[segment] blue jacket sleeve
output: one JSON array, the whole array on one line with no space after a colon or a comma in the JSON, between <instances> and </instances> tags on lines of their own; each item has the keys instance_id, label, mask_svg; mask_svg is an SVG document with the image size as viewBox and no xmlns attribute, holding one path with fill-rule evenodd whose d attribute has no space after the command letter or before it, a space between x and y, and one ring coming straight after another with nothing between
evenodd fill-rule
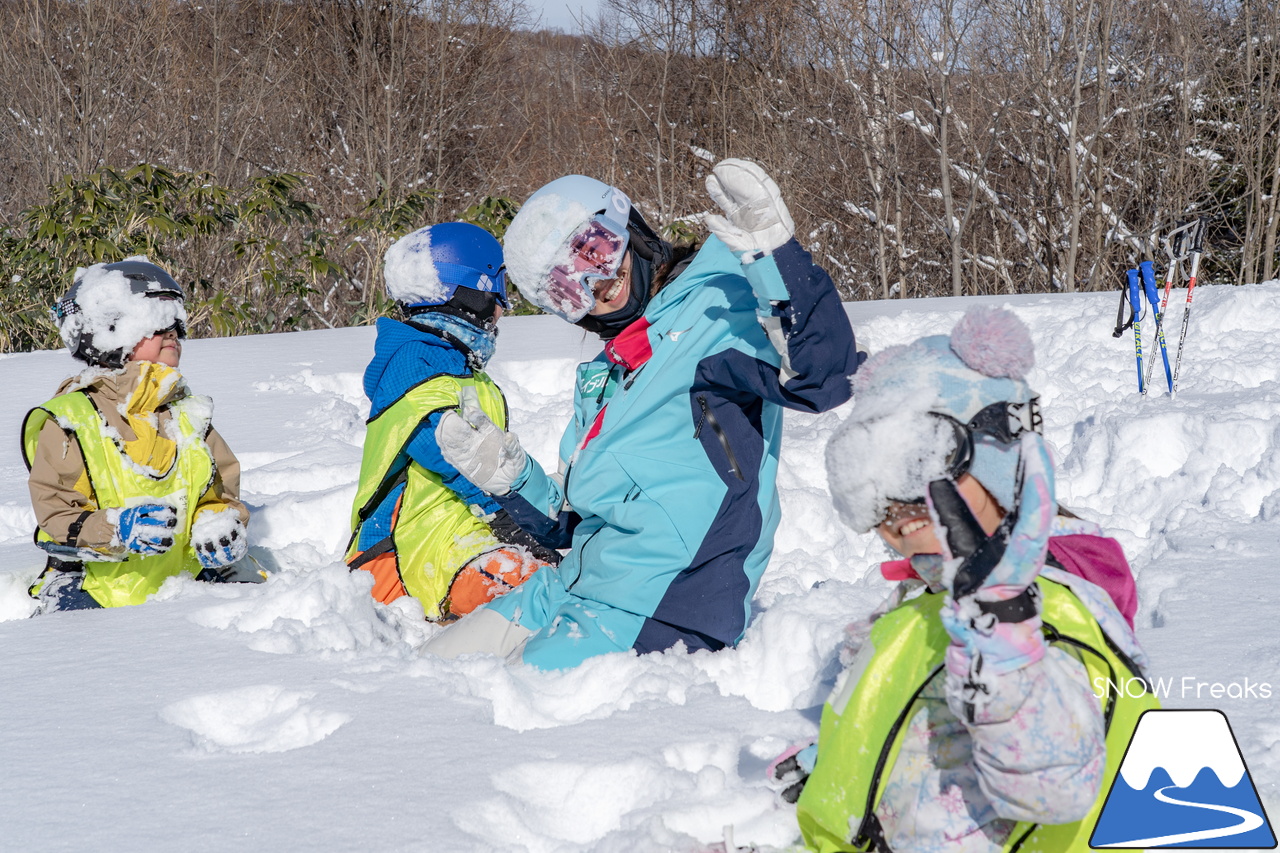
<instances>
[{"instance_id":1,"label":"blue jacket sleeve","mask_svg":"<svg viewBox=\"0 0 1280 853\"><path fill-rule=\"evenodd\" d=\"M794 238L775 251L744 265L743 272L760 302L757 316L782 360L780 368L749 356L720 359L718 365L707 365L716 375L705 377L724 385L745 391L788 408L813 412L827 411L847 401L852 394L848 380L865 357L857 352L854 334L832 279Z\"/></svg>"}]
</instances>

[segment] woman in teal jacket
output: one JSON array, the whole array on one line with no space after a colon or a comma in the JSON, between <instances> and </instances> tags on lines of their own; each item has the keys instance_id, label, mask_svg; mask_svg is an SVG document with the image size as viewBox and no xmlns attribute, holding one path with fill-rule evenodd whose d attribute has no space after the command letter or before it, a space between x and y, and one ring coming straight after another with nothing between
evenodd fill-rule
<instances>
[{"instance_id":1,"label":"woman in teal jacket","mask_svg":"<svg viewBox=\"0 0 1280 853\"><path fill-rule=\"evenodd\" d=\"M671 246L658 238L620 190L582 176L563 177L533 194L512 223L505 242L509 273L527 299L602 336L605 351L578 369L574 419L562 438L558 471L552 475L525 454L513 434L504 433L475 410L443 417L436 432L443 455L472 482L496 497L520 524L551 547L571 548L558 569L541 571L521 588L491 603L434 639L427 650L445 657L479 651L513 655L540 668L566 668L596 654L632 649L641 653L674 647L715 650L737 643L747 626L752 596L769 561L780 512L775 481L785 407L819 413L850 397L848 378L859 363L852 331L831 279L794 239L792 222L772 180L755 164L728 159L717 166L707 185L727 217L707 217L714 236L690 258L679 259Z\"/></svg>"}]
</instances>

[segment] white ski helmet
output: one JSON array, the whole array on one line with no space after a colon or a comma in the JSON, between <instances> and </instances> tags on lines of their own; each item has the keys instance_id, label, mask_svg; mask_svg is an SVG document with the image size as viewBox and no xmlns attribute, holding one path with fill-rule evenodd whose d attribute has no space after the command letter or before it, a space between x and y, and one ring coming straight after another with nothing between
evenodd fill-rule
<instances>
[{"instance_id":1,"label":"white ski helmet","mask_svg":"<svg viewBox=\"0 0 1280 853\"><path fill-rule=\"evenodd\" d=\"M601 181L580 175L568 175L543 186L524 203L506 231L504 243L509 275L524 297L532 303L573 323L587 315L596 302L591 289L592 281L614 277L630 241L628 226L632 205L625 193Z\"/></svg>"},{"instance_id":2,"label":"white ski helmet","mask_svg":"<svg viewBox=\"0 0 1280 853\"><path fill-rule=\"evenodd\" d=\"M116 369L123 366L128 355L139 342L152 335L176 327L180 337L185 337L186 316L183 290L168 273L142 256L134 256L118 262L96 264L76 270L71 288L51 309L52 318L58 326L62 339L73 356L89 365Z\"/></svg>"}]
</instances>

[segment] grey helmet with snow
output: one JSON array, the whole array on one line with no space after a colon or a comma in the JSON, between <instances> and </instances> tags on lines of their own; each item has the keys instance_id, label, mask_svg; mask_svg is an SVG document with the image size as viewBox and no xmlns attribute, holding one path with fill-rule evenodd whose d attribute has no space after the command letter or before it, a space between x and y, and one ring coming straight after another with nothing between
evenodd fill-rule
<instances>
[{"instance_id":1,"label":"grey helmet with snow","mask_svg":"<svg viewBox=\"0 0 1280 853\"><path fill-rule=\"evenodd\" d=\"M949 335L926 336L909 344L890 347L870 358L852 378L854 410L832 437L825 452L828 480L836 510L848 526L862 533L879 525L891 503L921 503L929 482L971 473L1005 509L1013 507L1020 435L1027 430L1041 431L1038 398L1025 379L1036 359L1029 331L1018 317L1005 309L981 307L968 310Z\"/></svg>"},{"instance_id":2,"label":"grey helmet with snow","mask_svg":"<svg viewBox=\"0 0 1280 853\"><path fill-rule=\"evenodd\" d=\"M388 249L384 259L384 276L387 294L410 316L429 311L452 314L483 329L492 329L496 321L496 306L507 308L506 271L502 246L488 231L475 225L461 222L447 222L419 229L401 238Z\"/></svg>"},{"instance_id":3,"label":"grey helmet with snow","mask_svg":"<svg viewBox=\"0 0 1280 853\"><path fill-rule=\"evenodd\" d=\"M671 244L661 239L621 189L583 175L567 175L545 185L528 198L507 229L505 242L511 278L525 299L544 310L610 339L642 314L651 296L653 278L675 257ZM597 281L615 278L628 252L632 256L631 286L627 304L618 310L599 316L590 313L596 302L592 287Z\"/></svg>"},{"instance_id":4,"label":"grey helmet with snow","mask_svg":"<svg viewBox=\"0 0 1280 853\"><path fill-rule=\"evenodd\" d=\"M51 315L67 348L74 357L90 365L115 369L122 367L135 346L147 337L176 328L180 337L186 337L185 293L171 275L142 256L134 256L118 262L96 264L76 270L71 288L51 309Z\"/></svg>"}]
</instances>

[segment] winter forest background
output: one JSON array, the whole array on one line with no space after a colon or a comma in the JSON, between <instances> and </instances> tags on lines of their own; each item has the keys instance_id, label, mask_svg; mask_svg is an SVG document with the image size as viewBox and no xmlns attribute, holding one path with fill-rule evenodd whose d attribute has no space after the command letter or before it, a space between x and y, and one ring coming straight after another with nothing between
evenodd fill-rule
<instances>
[{"instance_id":1,"label":"winter forest background","mask_svg":"<svg viewBox=\"0 0 1280 853\"><path fill-rule=\"evenodd\" d=\"M423 224L462 216L501 233L519 201L548 180L576 170L622 186L676 240L701 236L697 215L708 208L701 177L722 156L757 158L777 177L805 242L835 276L846 299L1109 290L1135 261L1162 254L1153 236L1180 219L1214 216L1202 281L1229 284L1273 279L1280 259L1280 0L606 0L580 36L528 29L533 13L515 0L212 0L8 0L0 5L0 79L6 80L0 131L0 352L56 346L45 312L78 265L143 252L169 265L188 289L197 336L360 325L384 311L379 260L392 239Z\"/></svg>"}]
</instances>

